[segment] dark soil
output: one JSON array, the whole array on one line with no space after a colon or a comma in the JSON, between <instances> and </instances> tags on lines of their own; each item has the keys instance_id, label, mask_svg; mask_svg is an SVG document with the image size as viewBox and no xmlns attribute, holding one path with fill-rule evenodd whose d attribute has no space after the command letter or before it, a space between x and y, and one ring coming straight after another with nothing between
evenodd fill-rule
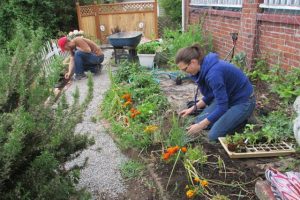
<instances>
[{"instance_id":1,"label":"dark soil","mask_svg":"<svg viewBox=\"0 0 300 200\"><path fill-rule=\"evenodd\" d=\"M226 167L226 174L223 168L220 172L216 166L206 165L196 167L197 169L204 178L208 180L210 193L213 195L220 194L227 196L230 200L239 199L257 199L255 195L254 188L255 182L257 179L264 178L264 169L260 169L258 166L279 160L275 158L253 159L230 159L227 155L223 148L219 143L213 144L206 142L201 142L198 144L203 146L207 155L219 155L224 162ZM176 166L169 185L167 191L171 199L187 199L185 186L189 184L186 172L181 161L179 161ZM167 163L163 161L158 156L155 163L156 173L160 176L164 188L166 187L174 162ZM209 180L213 180L229 184L233 186L225 186L218 184L211 184ZM212 162L217 163L217 158L213 156L208 156L208 162ZM208 199L203 196L199 196L194 199ZM243 185L242 188L237 185Z\"/></svg>"},{"instance_id":2,"label":"dark soil","mask_svg":"<svg viewBox=\"0 0 300 200\"><path fill-rule=\"evenodd\" d=\"M101 200L142 200L140 199L147 200L156 200L160 199L157 191L155 188L155 186L151 180L152 178L146 175L141 176L143 177L134 178L136 179L131 179L126 181L127 189L127 193L117 198L118 199L114 198L113 199L107 196L107 194L99 194L98 199Z\"/></svg>"}]
</instances>

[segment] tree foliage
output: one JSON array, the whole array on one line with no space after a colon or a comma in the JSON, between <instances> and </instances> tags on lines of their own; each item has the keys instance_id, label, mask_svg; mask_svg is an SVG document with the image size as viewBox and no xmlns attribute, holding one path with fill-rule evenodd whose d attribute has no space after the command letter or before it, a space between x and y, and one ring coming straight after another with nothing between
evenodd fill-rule
<instances>
[{"instance_id":1,"label":"tree foliage","mask_svg":"<svg viewBox=\"0 0 300 200\"><path fill-rule=\"evenodd\" d=\"M166 13L172 20L178 23L182 22L181 21L181 15L182 17L181 8L181 4L182 6L181 0L159 0L160 5L163 7Z\"/></svg>"},{"instance_id":2,"label":"tree foliage","mask_svg":"<svg viewBox=\"0 0 300 200\"><path fill-rule=\"evenodd\" d=\"M36 0L10 0L6 1L1 1L0 4L1 9L0 10L0 44L4 44L8 40L12 38L12 33L16 31L16 24L21 22L24 27L31 27L36 30L39 27L43 27L48 36L52 36L56 35L60 31L67 32L74 29L77 29L77 20L76 11L75 0L66 0L62 2L61 0L42 0L44 1Z\"/></svg>"}]
</instances>

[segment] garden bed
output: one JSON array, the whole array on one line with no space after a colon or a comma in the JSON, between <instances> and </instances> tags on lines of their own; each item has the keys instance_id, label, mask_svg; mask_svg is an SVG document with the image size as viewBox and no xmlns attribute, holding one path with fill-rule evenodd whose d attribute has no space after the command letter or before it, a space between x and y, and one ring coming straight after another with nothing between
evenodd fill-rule
<instances>
[{"instance_id":1,"label":"garden bed","mask_svg":"<svg viewBox=\"0 0 300 200\"><path fill-rule=\"evenodd\" d=\"M255 195L254 188L256 180L264 177L264 169L258 169L259 164L278 161L278 159L255 160L251 159L245 160L236 159L234 160L230 159L220 144L211 144L203 141L199 143L203 146L204 151L211 156L208 156L207 163L217 162L217 158L212 155L219 155L224 162L226 170L217 168L213 165L205 164L202 166L196 166L202 177L208 180L209 184L208 189L212 194L220 194L226 196L231 200L238 199L257 199ZM189 184L187 174L182 162L178 162L171 177L167 192L171 199L187 199L186 194L187 191L186 186ZM160 156L158 154L155 160L155 166L156 172L159 176L163 185L165 189L173 167L173 163L167 163L161 160ZM208 199L206 196L199 196L194 199Z\"/></svg>"}]
</instances>

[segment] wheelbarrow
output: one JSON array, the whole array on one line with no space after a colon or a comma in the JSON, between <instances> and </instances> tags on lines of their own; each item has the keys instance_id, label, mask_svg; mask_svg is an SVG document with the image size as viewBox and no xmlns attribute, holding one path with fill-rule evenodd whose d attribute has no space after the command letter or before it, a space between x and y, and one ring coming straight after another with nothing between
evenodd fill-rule
<instances>
[{"instance_id":1,"label":"wheelbarrow","mask_svg":"<svg viewBox=\"0 0 300 200\"><path fill-rule=\"evenodd\" d=\"M140 43L142 35L142 32L136 32L132 31L134 32L119 32L108 36L108 39L111 45L113 46L115 58L115 63L118 63L120 60L121 59L125 57L126 58L129 60L134 61L132 60L137 60L137 53L136 48L139 43ZM124 53L123 49L127 49L129 53L128 54Z\"/></svg>"}]
</instances>

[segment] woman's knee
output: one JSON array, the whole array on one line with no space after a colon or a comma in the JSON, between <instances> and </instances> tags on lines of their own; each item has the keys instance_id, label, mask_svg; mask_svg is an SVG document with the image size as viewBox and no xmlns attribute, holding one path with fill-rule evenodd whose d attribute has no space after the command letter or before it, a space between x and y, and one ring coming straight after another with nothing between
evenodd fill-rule
<instances>
[{"instance_id":1,"label":"woman's knee","mask_svg":"<svg viewBox=\"0 0 300 200\"><path fill-rule=\"evenodd\" d=\"M210 130L208 134L208 137L209 141L217 141L218 139L218 137L220 137L224 136L224 133L215 131L214 130Z\"/></svg>"}]
</instances>

